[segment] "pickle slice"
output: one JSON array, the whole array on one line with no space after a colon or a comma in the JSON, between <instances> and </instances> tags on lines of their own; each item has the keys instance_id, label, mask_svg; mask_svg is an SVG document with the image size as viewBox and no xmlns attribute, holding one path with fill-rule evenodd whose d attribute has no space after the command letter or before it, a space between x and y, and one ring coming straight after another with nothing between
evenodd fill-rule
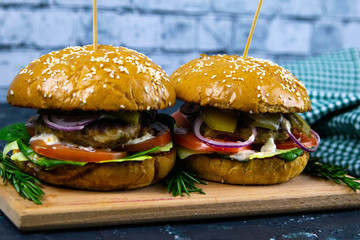
<instances>
[{"instance_id":1,"label":"pickle slice","mask_svg":"<svg viewBox=\"0 0 360 240\"><path fill-rule=\"evenodd\" d=\"M116 112L109 114L117 118L122 120L123 121L133 124L137 124L139 121L140 116L140 112L134 111L118 111L120 112Z\"/></svg>"},{"instance_id":2,"label":"pickle slice","mask_svg":"<svg viewBox=\"0 0 360 240\"><path fill-rule=\"evenodd\" d=\"M206 107L202 109L202 116L205 123L212 129L220 131L229 132L235 132L237 125L237 114L235 111L219 109L215 108Z\"/></svg>"},{"instance_id":3,"label":"pickle slice","mask_svg":"<svg viewBox=\"0 0 360 240\"><path fill-rule=\"evenodd\" d=\"M295 113L290 113L292 114L286 114L285 117L290 121L292 128L292 129L296 129L297 131L305 133L309 138L311 135L311 128L309 125L299 114Z\"/></svg>"},{"instance_id":4,"label":"pickle slice","mask_svg":"<svg viewBox=\"0 0 360 240\"><path fill-rule=\"evenodd\" d=\"M243 116L243 120L248 124L252 126L270 129L271 130L278 130L280 126L281 117L282 117L281 113L268 113L250 114L244 113Z\"/></svg>"}]
</instances>

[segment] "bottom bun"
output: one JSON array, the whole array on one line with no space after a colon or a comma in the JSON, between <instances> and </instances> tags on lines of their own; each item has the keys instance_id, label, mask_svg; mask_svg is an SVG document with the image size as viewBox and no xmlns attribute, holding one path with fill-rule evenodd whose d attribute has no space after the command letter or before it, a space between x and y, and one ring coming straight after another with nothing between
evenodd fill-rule
<instances>
[{"instance_id":1,"label":"bottom bun","mask_svg":"<svg viewBox=\"0 0 360 240\"><path fill-rule=\"evenodd\" d=\"M309 153L305 153L293 161L289 162L277 157L266 158L262 159L255 159L244 162L226 159L215 155L208 155L204 154L196 155L192 155L183 160L189 168L197 177L208 180L224 183L235 184L258 185L263 185L281 183L285 182L299 175L304 170L309 158Z\"/></svg>"},{"instance_id":2,"label":"bottom bun","mask_svg":"<svg viewBox=\"0 0 360 240\"><path fill-rule=\"evenodd\" d=\"M35 177L43 182L55 185L88 190L104 191L115 190L124 190L141 188L155 183L166 177L175 164L176 156L176 152L174 148L167 152L163 152L153 156L153 158L142 161L137 161L117 163L104 163L100 164L92 163L86 164L85 166L79 167L67 165L57 167L51 170L45 170L35 166L30 162L24 162L16 161L15 164L25 172Z\"/></svg>"}]
</instances>

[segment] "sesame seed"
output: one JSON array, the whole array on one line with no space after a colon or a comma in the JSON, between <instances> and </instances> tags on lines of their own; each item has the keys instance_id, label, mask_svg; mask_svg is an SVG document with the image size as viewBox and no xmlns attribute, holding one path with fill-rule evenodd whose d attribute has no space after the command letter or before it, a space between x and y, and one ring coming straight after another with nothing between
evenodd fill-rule
<instances>
[{"instance_id":1,"label":"sesame seed","mask_svg":"<svg viewBox=\"0 0 360 240\"><path fill-rule=\"evenodd\" d=\"M257 97L260 98L261 96L261 94L258 94Z\"/></svg>"},{"instance_id":2,"label":"sesame seed","mask_svg":"<svg viewBox=\"0 0 360 240\"><path fill-rule=\"evenodd\" d=\"M27 72L27 68L23 68L19 73L19 74L23 74Z\"/></svg>"},{"instance_id":3,"label":"sesame seed","mask_svg":"<svg viewBox=\"0 0 360 240\"><path fill-rule=\"evenodd\" d=\"M14 94L13 90L10 90L10 95L13 95Z\"/></svg>"},{"instance_id":4,"label":"sesame seed","mask_svg":"<svg viewBox=\"0 0 360 240\"><path fill-rule=\"evenodd\" d=\"M74 99L76 97L76 93L74 93L72 95Z\"/></svg>"},{"instance_id":5,"label":"sesame seed","mask_svg":"<svg viewBox=\"0 0 360 240\"><path fill-rule=\"evenodd\" d=\"M147 108L148 112L150 110L150 106L148 106Z\"/></svg>"},{"instance_id":6,"label":"sesame seed","mask_svg":"<svg viewBox=\"0 0 360 240\"><path fill-rule=\"evenodd\" d=\"M214 75L210 78L213 79L217 76L215 75Z\"/></svg>"},{"instance_id":7,"label":"sesame seed","mask_svg":"<svg viewBox=\"0 0 360 240\"><path fill-rule=\"evenodd\" d=\"M123 105L119 105L121 106L119 107L124 109L126 107Z\"/></svg>"},{"instance_id":8,"label":"sesame seed","mask_svg":"<svg viewBox=\"0 0 360 240\"><path fill-rule=\"evenodd\" d=\"M103 88L107 89L105 88L107 88L106 84L103 84Z\"/></svg>"},{"instance_id":9,"label":"sesame seed","mask_svg":"<svg viewBox=\"0 0 360 240\"><path fill-rule=\"evenodd\" d=\"M257 90L260 90L261 88L259 84L257 87Z\"/></svg>"}]
</instances>

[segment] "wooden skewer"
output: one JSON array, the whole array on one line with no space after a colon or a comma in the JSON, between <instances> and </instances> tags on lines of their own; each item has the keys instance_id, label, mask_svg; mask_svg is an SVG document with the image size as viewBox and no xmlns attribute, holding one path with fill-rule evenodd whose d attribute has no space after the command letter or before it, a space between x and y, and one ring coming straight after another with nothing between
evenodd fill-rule
<instances>
[{"instance_id":1,"label":"wooden skewer","mask_svg":"<svg viewBox=\"0 0 360 240\"><path fill-rule=\"evenodd\" d=\"M247 41L245 49L243 55L244 60L247 56L249 48L253 34L255 27L260 11L263 0L259 0L258 6L253 20L252 25Z\"/></svg>"},{"instance_id":2,"label":"wooden skewer","mask_svg":"<svg viewBox=\"0 0 360 240\"><path fill-rule=\"evenodd\" d=\"M95 52L97 49L97 0L93 0L93 48Z\"/></svg>"}]
</instances>

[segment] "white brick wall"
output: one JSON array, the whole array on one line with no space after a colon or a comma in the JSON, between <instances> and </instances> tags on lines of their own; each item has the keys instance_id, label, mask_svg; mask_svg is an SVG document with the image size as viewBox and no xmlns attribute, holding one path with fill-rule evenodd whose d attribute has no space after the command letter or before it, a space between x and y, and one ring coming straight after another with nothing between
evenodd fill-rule
<instances>
[{"instance_id":1,"label":"white brick wall","mask_svg":"<svg viewBox=\"0 0 360 240\"><path fill-rule=\"evenodd\" d=\"M162 67L169 75L182 64L196 57L201 53L212 54L222 53L231 54L242 54L247 38L258 1L242 0L98 0L98 43L103 44L124 45L146 54ZM337 49L355 47L360 48L360 0L265 0L263 4L248 55L271 59L280 63L303 58ZM10 83L21 67L42 54L71 45L83 45L92 43L92 0L0 0L0 92L4 93ZM4 94L0 94L0 102L5 100Z\"/></svg>"},{"instance_id":2,"label":"white brick wall","mask_svg":"<svg viewBox=\"0 0 360 240\"><path fill-rule=\"evenodd\" d=\"M334 20L328 20L324 21L321 21L317 23L313 26L312 43L312 52L315 54L319 54L324 52L331 51L335 50L339 48L339 46L343 46L343 41L342 37L343 33L343 28L342 24Z\"/></svg>"},{"instance_id":3,"label":"white brick wall","mask_svg":"<svg viewBox=\"0 0 360 240\"><path fill-rule=\"evenodd\" d=\"M142 11L161 12L176 13L205 13L209 11L210 9L210 5L211 1L209 0L177 0L179 1L174 0L168 1L170 0L134 0L134 4L136 9L138 9Z\"/></svg>"},{"instance_id":4,"label":"white brick wall","mask_svg":"<svg viewBox=\"0 0 360 240\"><path fill-rule=\"evenodd\" d=\"M232 23L231 18L227 17L207 16L199 20L198 41L198 49L201 51L224 51L231 47L232 39Z\"/></svg>"},{"instance_id":5,"label":"white brick wall","mask_svg":"<svg viewBox=\"0 0 360 240\"><path fill-rule=\"evenodd\" d=\"M41 11L29 12L27 15L28 22L31 33L29 34L29 38L32 44L39 48L60 48L65 47L69 45L76 45L76 33L75 28L79 18L78 14L76 12L68 11L62 9L60 10L53 10Z\"/></svg>"},{"instance_id":6,"label":"white brick wall","mask_svg":"<svg viewBox=\"0 0 360 240\"><path fill-rule=\"evenodd\" d=\"M0 10L0 45L10 46L15 45L26 44L30 34L30 30L29 25L26 19L27 19L28 12L19 11L10 9L12 10L4 10Z\"/></svg>"},{"instance_id":7,"label":"white brick wall","mask_svg":"<svg viewBox=\"0 0 360 240\"><path fill-rule=\"evenodd\" d=\"M155 49L159 47L161 42L161 29L158 27L161 26L161 17L156 15L147 15L138 14L134 15L126 15L122 16L119 24L121 31L122 40L122 44L128 47L136 49Z\"/></svg>"},{"instance_id":8,"label":"white brick wall","mask_svg":"<svg viewBox=\"0 0 360 240\"><path fill-rule=\"evenodd\" d=\"M281 9L283 17L284 16L290 17L313 18L317 18L321 17L324 13L324 9L321 5L326 1L320 0L284 0Z\"/></svg>"},{"instance_id":9,"label":"white brick wall","mask_svg":"<svg viewBox=\"0 0 360 240\"><path fill-rule=\"evenodd\" d=\"M343 30L343 44L345 48L355 47L359 49L360 49L360 41L359 37L357 37L360 32L360 22L355 22L357 23L352 23L346 24Z\"/></svg>"},{"instance_id":10,"label":"white brick wall","mask_svg":"<svg viewBox=\"0 0 360 240\"><path fill-rule=\"evenodd\" d=\"M277 18L271 22L269 29L268 37L266 43L266 47L268 51L279 54L299 54L306 55L310 54L310 46L311 34L312 28L310 23L304 22L300 22L292 20L282 19Z\"/></svg>"},{"instance_id":11,"label":"white brick wall","mask_svg":"<svg viewBox=\"0 0 360 240\"><path fill-rule=\"evenodd\" d=\"M162 32L163 41L162 44L162 48L168 51L194 51L197 44L197 26L196 21L193 17L173 16L165 16L164 21Z\"/></svg>"},{"instance_id":12,"label":"white brick wall","mask_svg":"<svg viewBox=\"0 0 360 240\"><path fill-rule=\"evenodd\" d=\"M235 27L234 31L235 35L234 37L233 48L234 52L243 52L245 46L248 38L249 32L251 28L253 20L253 16L247 16L238 19L235 23ZM271 22L268 18L259 18L255 27L253 36L250 47L250 50L258 50L260 51L264 50L266 41L268 34Z\"/></svg>"},{"instance_id":13,"label":"white brick wall","mask_svg":"<svg viewBox=\"0 0 360 240\"><path fill-rule=\"evenodd\" d=\"M5 50L1 52L0 57L0 86L6 87L9 86L11 82L15 75L19 72L22 67L27 65L30 62L36 58L40 57L41 54L37 51L31 50ZM4 100L4 96L2 96L3 98Z\"/></svg>"}]
</instances>

